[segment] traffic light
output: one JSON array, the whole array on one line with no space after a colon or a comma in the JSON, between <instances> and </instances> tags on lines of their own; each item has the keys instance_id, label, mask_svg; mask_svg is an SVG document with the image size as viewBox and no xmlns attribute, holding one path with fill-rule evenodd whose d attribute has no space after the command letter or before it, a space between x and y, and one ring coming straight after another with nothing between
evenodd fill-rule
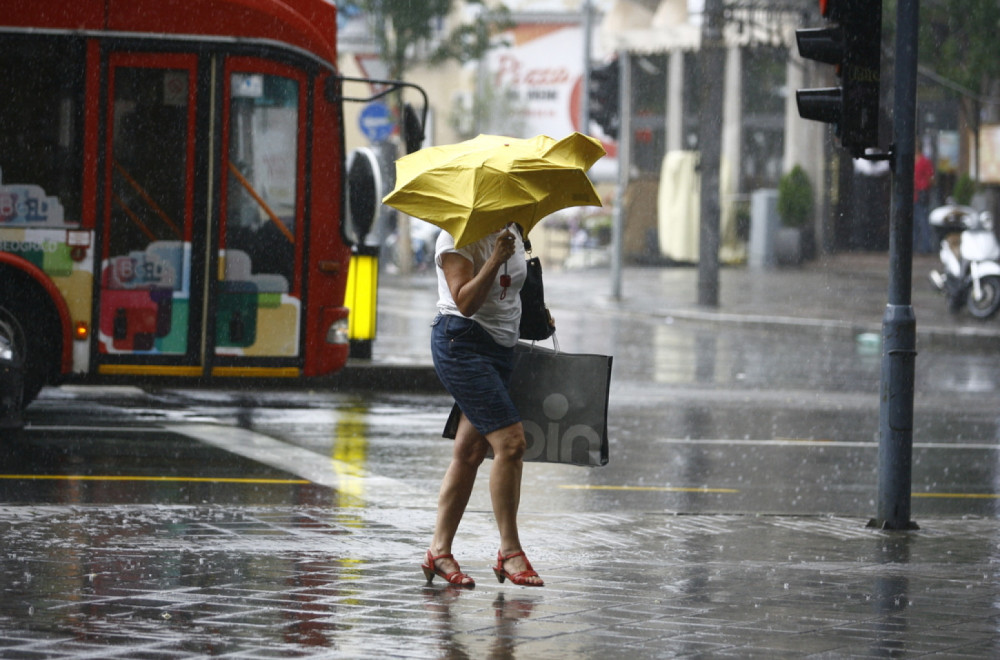
<instances>
[{"instance_id":1,"label":"traffic light","mask_svg":"<svg viewBox=\"0 0 1000 660\"><path fill-rule=\"evenodd\" d=\"M589 111L590 119L598 124L606 135L613 139L617 139L620 125L620 98L619 75L619 63L616 59L600 67L592 68L588 92Z\"/></svg>"},{"instance_id":2,"label":"traffic light","mask_svg":"<svg viewBox=\"0 0 1000 660\"><path fill-rule=\"evenodd\" d=\"M803 58L837 66L841 87L796 90L796 96L799 113L802 118L834 124L842 146L856 156L862 156L867 148L878 147L882 0L819 0L821 14L833 24L826 27L798 29L796 35L799 53Z\"/></svg>"}]
</instances>

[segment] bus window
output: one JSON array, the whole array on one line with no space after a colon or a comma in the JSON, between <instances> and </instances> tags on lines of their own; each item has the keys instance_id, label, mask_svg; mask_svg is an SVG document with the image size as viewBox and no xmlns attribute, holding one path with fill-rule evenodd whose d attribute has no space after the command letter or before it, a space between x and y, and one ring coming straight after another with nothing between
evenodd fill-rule
<instances>
[{"instance_id":1,"label":"bus window","mask_svg":"<svg viewBox=\"0 0 1000 660\"><path fill-rule=\"evenodd\" d=\"M3 82L3 99L0 103L0 226L37 225L60 226L81 223L82 100L85 58L82 40L7 35L0 38L0 78Z\"/></svg>"},{"instance_id":2,"label":"bus window","mask_svg":"<svg viewBox=\"0 0 1000 660\"><path fill-rule=\"evenodd\" d=\"M289 293L294 283L299 119L299 83L295 80L273 75L234 73L231 77L230 123L226 225L227 280L244 279L248 267L258 293Z\"/></svg>"},{"instance_id":3,"label":"bus window","mask_svg":"<svg viewBox=\"0 0 1000 660\"><path fill-rule=\"evenodd\" d=\"M216 352L220 355L252 357L298 357L300 348L301 290L301 260L302 210L301 189L304 121L303 98L306 79L288 69L290 75L278 75L286 69L274 63L231 59L229 77L225 174L226 178L221 241L225 265L216 300Z\"/></svg>"},{"instance_id":4,"label":"bus window","mask_svg":"<svg viewBox=\"0 0 1000 660\"><path fill-rule=\"evenodd\" d=\"M112 180L112 225L110 235L110 255L127 255L136 250L143 250L154 241L180 241L184 238L182 228L185 220L188 113L187 105L188 73L154 68L118 67L115 72Z\"/></svg>"},{"instance_id":5,"label":"bus window","mask_svg":"<svg viewBox=\"0 0 1000 660\"><path fill-rule=\"evenodd\" d=\"M186 354L189 345L192 214L194 165L194 57L183 55L113 54L111 60L107 177L106 222L101 280L101 318L102 352L114 353Z\"/></svg>"}]
</instances>

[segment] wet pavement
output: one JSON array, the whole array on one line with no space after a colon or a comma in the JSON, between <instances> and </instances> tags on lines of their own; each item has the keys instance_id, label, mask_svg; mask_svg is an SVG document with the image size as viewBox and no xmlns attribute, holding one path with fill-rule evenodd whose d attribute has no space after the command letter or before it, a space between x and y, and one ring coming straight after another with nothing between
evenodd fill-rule
<instances>
[{"instance_id":1,"label":"wet pavement","mask_svg":"<svg viewBox=\"0 0 1000 660\"><path fill-rule=\"evenodd\" d=\"M951 316L921 279L934 262L917 262L913 290L918 333L914 508L917 532L885 532L864 527L873 510L878 407L879 331L889 272L886 255L842 255L793 270L722 269L721 306L707 310L696 305L696 269L628 268L621 300L611 300L608 270L546 271L546 286L563 350L614 353L611 465L597 469L528 465L522 506L522 541L547 584L542 590L497 584L488 566L497 542L483 476L461 529L455 555L479 583L474 590L424 584L418 565L432 529L436 484L448 453L447 442L429 444L448 405L430 373L427 342L435 285L427 275L382 278L378 337L370 363L356 361L325 390L302 394L64 389L47 391L29 413L29 447L2 465L0 520L0 658L383 657L431 658L764 657L997 657L1000 652L1000 525L995 514L1000 481L998 417L1000 322ZM12 479L14 469L102 479ZM101 459L123 441L141 449L123 462ZM98 411L101 425L85 429L70 404ZM374 384L382 394L351 394ZM642 456L657 451L661 469Z\"/></svg>"},{"instance_id":2,"label":"wet pavement","mask_svg":"<svg viewBox=\"0 0 1000 660\"><path fill-rule=\"evenodd\" d=\"M153 506L77 507L4 507L0 512L5 541L3 560L4 596L0 611L2 657L188 658L205 657L603 658L613 654L628 657L913 657L934 653L951 658L997 657L998 536L994 521L956 517L927 520L923 531L898 535L868 530L855 519L827 517L677 516L654 513L583 512L525 516L522 534L547 582L542 590L496 584L486 564L493 548L491 519L481 511L470 514L464 524L461 558L478 583L474 590L422 584L416 558L433 524L431 509ZM545 543L557 527L559 543Z\"/></svg>"},{"instance_id":3,"label":"wet pavement","mask_svg":"<svg viewBox=\"0 0 1000 660\"><path fill-rule=\"evenodd\" d=\"M888 298L889 262L885 253L843 253L819 258L800 267L775 268L722 267L719 276L719 306L712 308L697 304L697 268L626 267L622 273L619 297L613 297L612 276L608 268L561 270L545 269L546 298L557 322L557 334L563 350L620 355L629 343L621 337L630 319L657 320L665 325L697 323L698 333L706 336L705 327L793 331L814 338L851 338L858 341L858 349L870 351L878 359L878 340L867 335L879 333ZM430 365L428 313L433 314L437 286L431 273L408 276L383 276L379 302L378 335L373 348L373 366ZM912 303L917 323L917 348L944 347L980 352L1000 348L1000 316L984 322L972 318L964 309L956 315L949 312L943 296L931 287L926 273L940 265L936 256L915 255L913 267ZM358 361L350 377L357 377L366 364Z\"/></svg>"}]
</instances>

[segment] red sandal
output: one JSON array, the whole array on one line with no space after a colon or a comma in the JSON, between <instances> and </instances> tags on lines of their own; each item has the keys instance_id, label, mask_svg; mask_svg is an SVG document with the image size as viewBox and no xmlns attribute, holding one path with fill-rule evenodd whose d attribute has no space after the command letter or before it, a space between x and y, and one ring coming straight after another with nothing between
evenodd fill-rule
<instances>
[{"instance_id":1,"label":"red sandal","mask_svg":"<svg viewBox=\"0 0 1000 660\"><path fill-rule=\"evenodd\" d=\"M451 584L466 587L474 587L475 583L471 576L464 573L459 569L449 573L437 568L435 562L439 559L455 559L451 553L433 556L429 549L426 556L426 563L422 564L421 567L429 585L436 574Z\"/></svg>"},{"instance_id":2,"label":"red sandal","mask_svg":"<svg viewBox=\"0 0 1000 660\"><path fill-rule=\"evenodd\" d=\"M498 551L498 561L497 566L493 568L495 574L499 582L503 583L505 579L510 579L515 585L528 586L544 586L544 581L534 582L527 581L531 578L540 577L537 572L533 569L523 550L506 555L502 555L502 551ZM505 561L518 556L523 556L527 567L526 570L514 573L508 572L503 565Z\"/></svg>"}]
</instances>

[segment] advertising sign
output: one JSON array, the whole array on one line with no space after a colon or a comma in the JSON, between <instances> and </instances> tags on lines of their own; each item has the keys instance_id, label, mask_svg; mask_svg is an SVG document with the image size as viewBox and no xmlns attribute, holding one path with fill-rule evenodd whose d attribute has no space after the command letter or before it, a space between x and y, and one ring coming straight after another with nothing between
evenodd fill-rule
<instances>
[{"instance_id":1,"label":"advertising sign","mask_svg":"<svg viewBox=\"0 0 1000 660\"><path fill-rule=\"evenodd\" d=\"M1000 183L1000 125L981 125L980 130L980 163L981 169L980 182L993 184Z\"/></svg>"},{"instance_id":2,"label":"advertising sign","mask_svg":"<svg viewBox=\"0 0 1000 660\"><path fill-rule=\"evenodd\" d=\"M505 112L518 116L523 135L514 137L529 137L542 133L559 140L574 131L601 137L600 129L594 124L581 128L580 115L584 61L584 34L581 24L525 23L518 25L501 36L510 46L492 49L487 57L492 89L503 94ZM601 140L608 154L594 168L607 169L615 167L616 144L605 138Z\"/></svg>"}]
</instances>

